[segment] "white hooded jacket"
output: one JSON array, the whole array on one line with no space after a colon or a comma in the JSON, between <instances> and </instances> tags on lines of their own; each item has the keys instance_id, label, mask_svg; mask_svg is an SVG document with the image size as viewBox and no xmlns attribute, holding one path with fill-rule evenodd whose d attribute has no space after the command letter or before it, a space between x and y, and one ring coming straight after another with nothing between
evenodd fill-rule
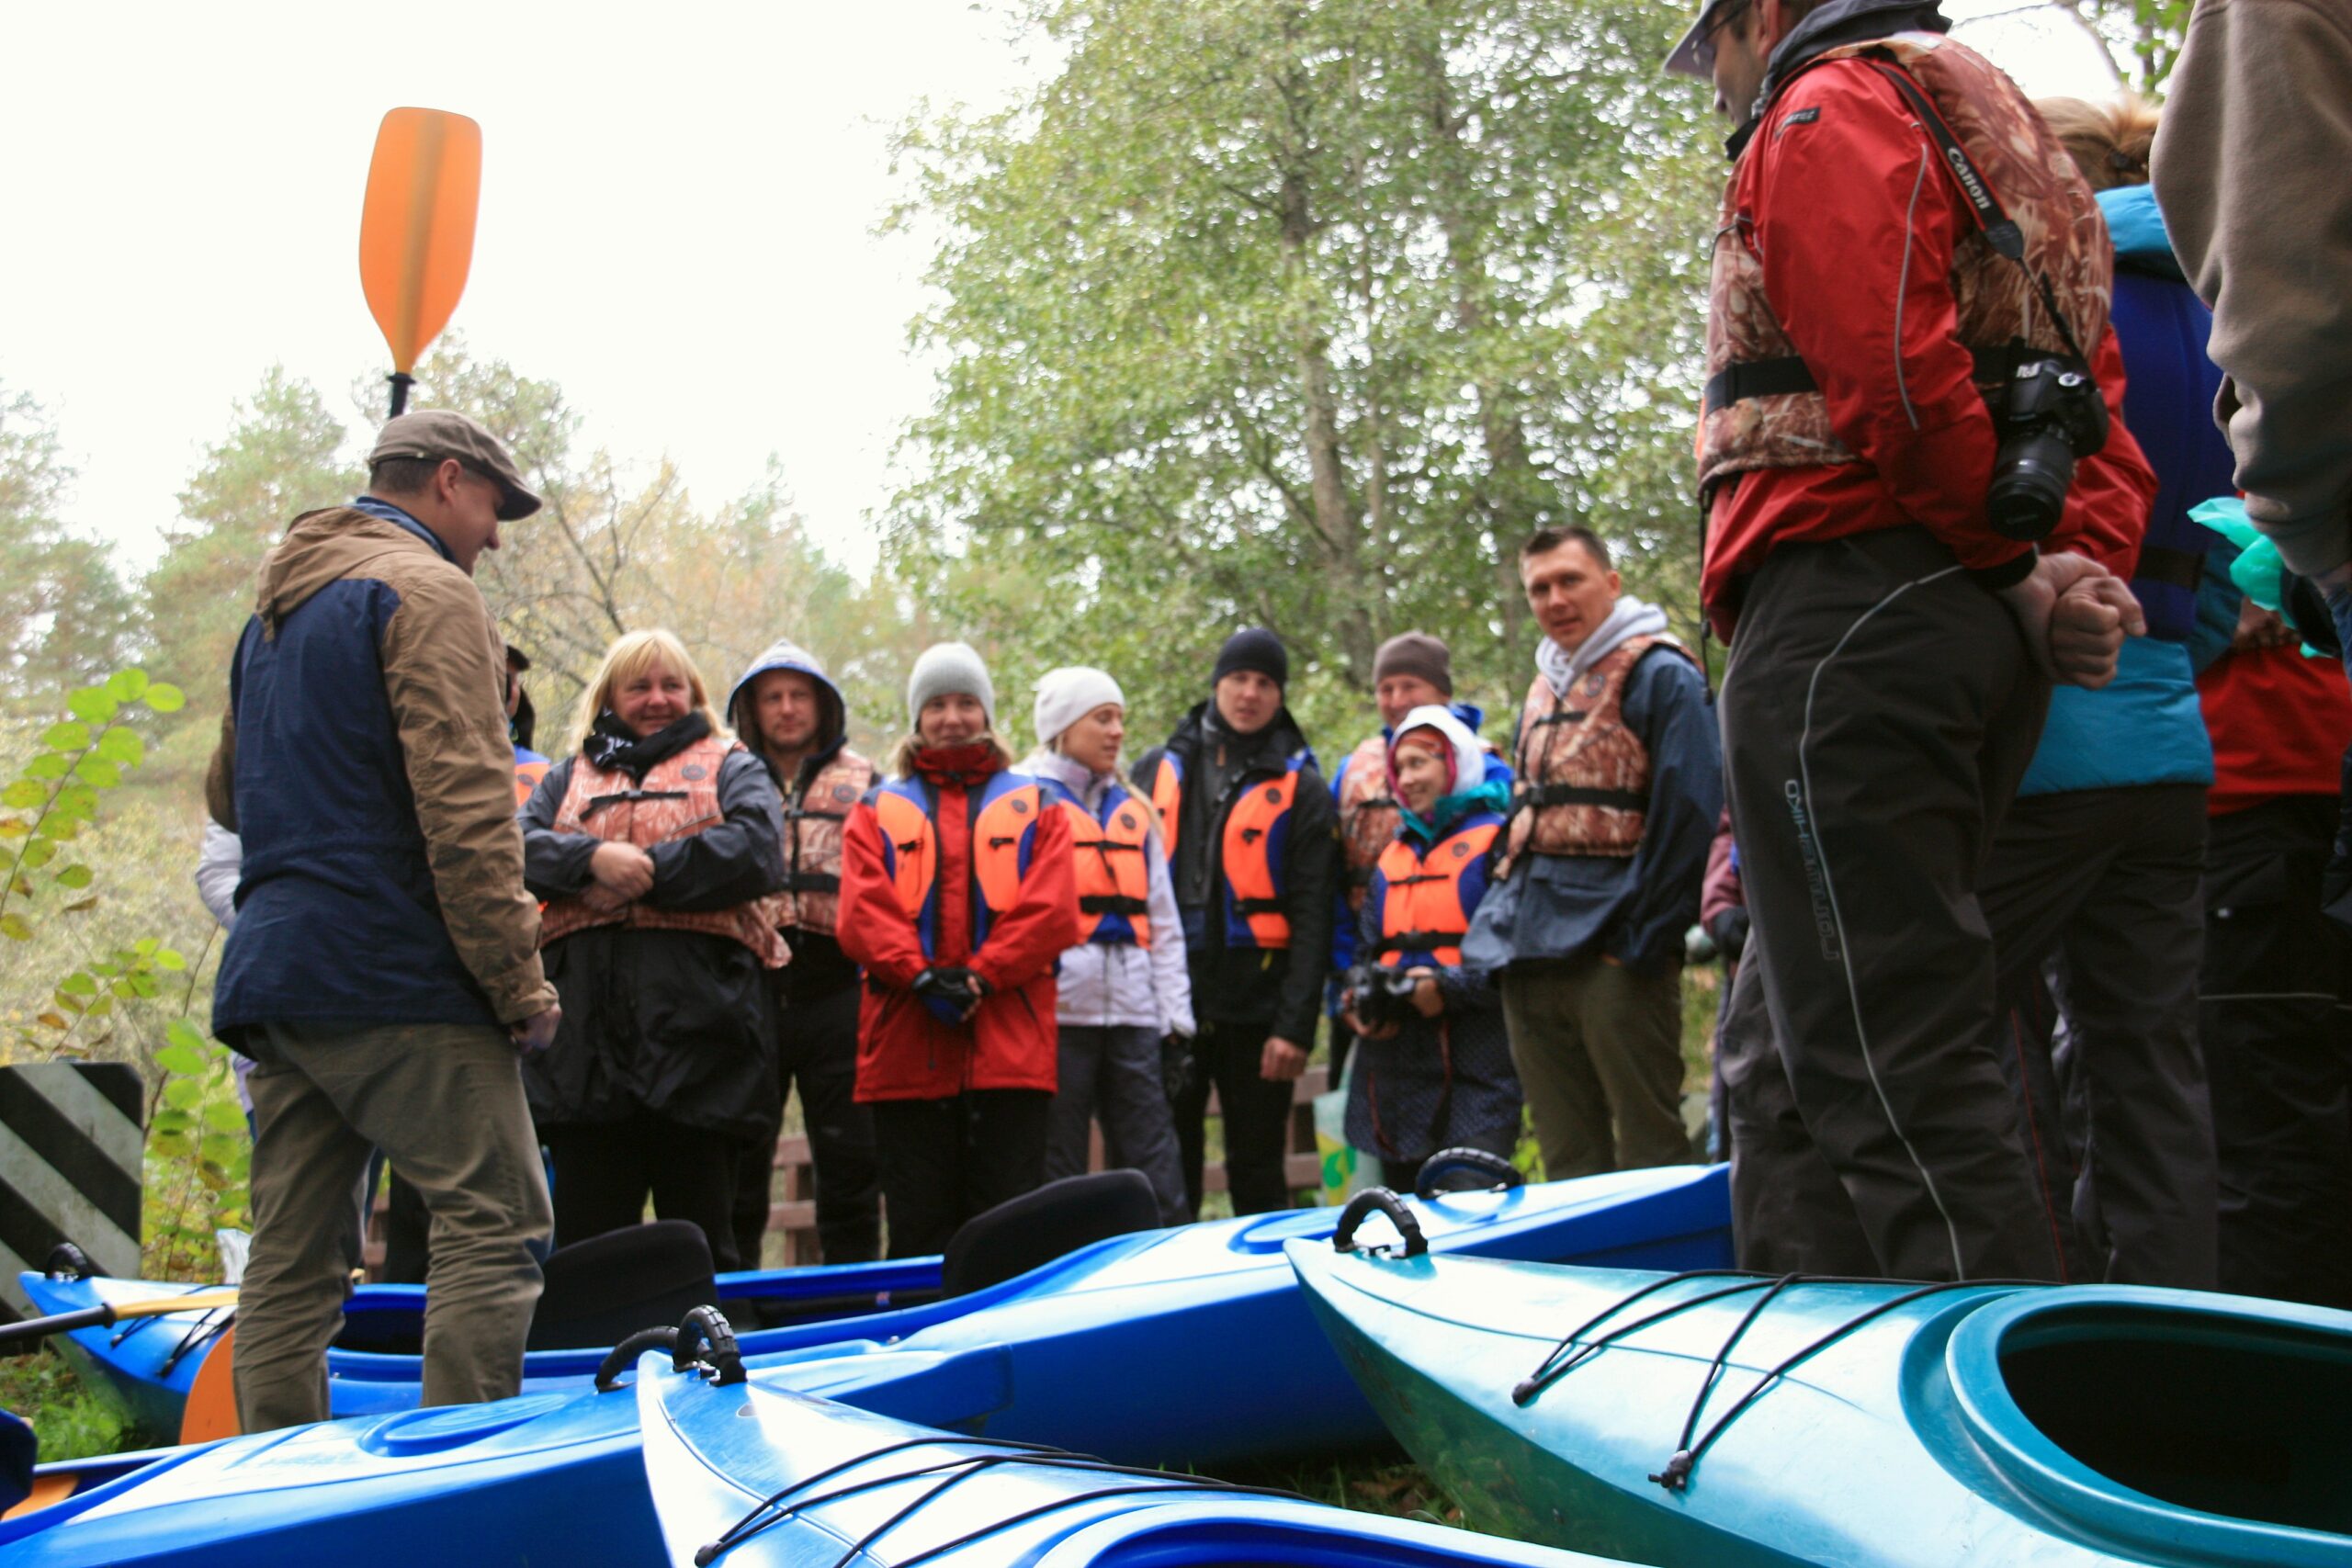
<instances>
[{"instance_id":1,"label":"white hooded jacket","mask_svg":"<svg viewBox=\"0 0 2352 1568\"><path fill-rule=\"evenodd\" d=\"M1064 952L1058 971L1057 1021L1073 1027L1136 1027L1187 1036L1195 1032L1183 932L1161 834L1155 830L1147 840L1148 950L1125 944L1082 942ZM1020 764L1020 772L1063 784L1091 809L1098 809L1115 775L1094 773L1060 754L1040 749Z\"/></svg>"}]
</instances>

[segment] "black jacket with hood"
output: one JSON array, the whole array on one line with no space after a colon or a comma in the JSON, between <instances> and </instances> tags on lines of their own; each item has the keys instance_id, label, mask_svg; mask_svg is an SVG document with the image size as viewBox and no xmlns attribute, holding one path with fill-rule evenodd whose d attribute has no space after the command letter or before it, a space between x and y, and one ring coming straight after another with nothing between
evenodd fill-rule
<instances>
[{"instance_id":1,"label":"black jacket with hood","mask_svg":"<svg viewBox=\"0 0 2352 1568\"><path fill-rule=\"evenodd\" d=\"M808 791L817 778L847 747L845 701L816 656L788 640L778 640L753 660L731 689L724 710L730 727L764 765L781 795L785 816L784 854L788 877L801 874L802 836L794 821L804 814L833 818L834 856L837 861L840 826L856 799L809 800ZM772 671L792 671L808 677L816 687L821 714L815 750L801 762L793 777L786 778L763 750L756 718L746 702L758 677ZM784 929L793 953L792 962L770 976L786 1002L808 1003L858 983L857 965L844 955L833 932L788 926Z\"/></svg>"}]
</instances>

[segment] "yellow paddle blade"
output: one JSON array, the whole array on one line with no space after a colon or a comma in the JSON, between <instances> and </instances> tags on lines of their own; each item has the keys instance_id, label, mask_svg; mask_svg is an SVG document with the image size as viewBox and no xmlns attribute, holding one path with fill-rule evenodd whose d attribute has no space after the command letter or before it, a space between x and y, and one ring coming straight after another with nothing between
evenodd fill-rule
<instances>
[{"instance_id":1,"label":"yellow paddle blade","mask_svg":"<svg viewBox=\"0 0 2352 1568\"><path fill-rule=\"evenodd\" d=\"M387 113L380 126L369 170L361 221L360 265L365 297L390 350L395 371L404 376L449 320L464 289L470 265L480 195L481 141L480 126L468 117L439 110L401 107Z\"/></svg>"},{"instance_id":2,"label":"yellow paddle blade","mask_svg":"<svg viewBox=\"0 0 2352 1568\"><path fill-rule=\"evenodd\" d=\"M219 1289L112 1304L112 1314L116 1321L233 1307L237 1304L239 1293L234 1288Z\"/></svg>"}]
</instances>

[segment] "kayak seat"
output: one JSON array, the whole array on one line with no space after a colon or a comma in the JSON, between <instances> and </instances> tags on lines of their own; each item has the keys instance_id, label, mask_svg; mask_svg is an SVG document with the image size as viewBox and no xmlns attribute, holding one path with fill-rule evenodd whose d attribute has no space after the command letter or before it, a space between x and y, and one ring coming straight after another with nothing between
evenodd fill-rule
<instances>
[{"instance_id":1,"label":"kayak seat","mask_svg":"<svg viewBox=\"0 0 2352 1568\"><path fill-rule=\"evenodd\" d=\"M707 1240L699 1225L684 1220L659 1220L593 1236L555 1249L543 1265L545 1283L526 1344L528 1350L607 1347L645 1327L676 1325L692 1307L718 1305L714 1264Z\"/></svg>"},{"instance_id":2,"label":"kayak seat","mask_svg":"<svg viewBox=\"0 0 2352 1568\"><path fill-rule=\"evenodd\" d=\"M1099 1240L1159 1227L1159 1203L1148 1179L1137 1170L1117 1169L1064 1178L1000 1204L966 1222L953 1235L942 1259L942 1295L950 1297L967 1293L1012 1278Z\"/></svg>"}]
</instances>

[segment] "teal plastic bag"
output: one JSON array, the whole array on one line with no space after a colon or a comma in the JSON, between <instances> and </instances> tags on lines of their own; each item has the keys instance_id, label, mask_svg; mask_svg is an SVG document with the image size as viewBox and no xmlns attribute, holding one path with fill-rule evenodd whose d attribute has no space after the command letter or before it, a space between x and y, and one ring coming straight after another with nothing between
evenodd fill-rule
<instances>
[{"instance_id":1,"label":"teal plastic bag","mask_svg":"<svg viewBox=\"0 0 2352 1568\"><path fill-rule=\"evenodd\" d=\"M2239 547L2239 553L2230 567L2231 579L2245 596L2267 611L2285 615L2284 566L2272 541L2248 519L2243 497L2232 496L2211 499L2191 509L2189 518ZM2300 649L2305 657L2318 659L2330 657L2306 644Z\"/></svg>"}]
</instances>

